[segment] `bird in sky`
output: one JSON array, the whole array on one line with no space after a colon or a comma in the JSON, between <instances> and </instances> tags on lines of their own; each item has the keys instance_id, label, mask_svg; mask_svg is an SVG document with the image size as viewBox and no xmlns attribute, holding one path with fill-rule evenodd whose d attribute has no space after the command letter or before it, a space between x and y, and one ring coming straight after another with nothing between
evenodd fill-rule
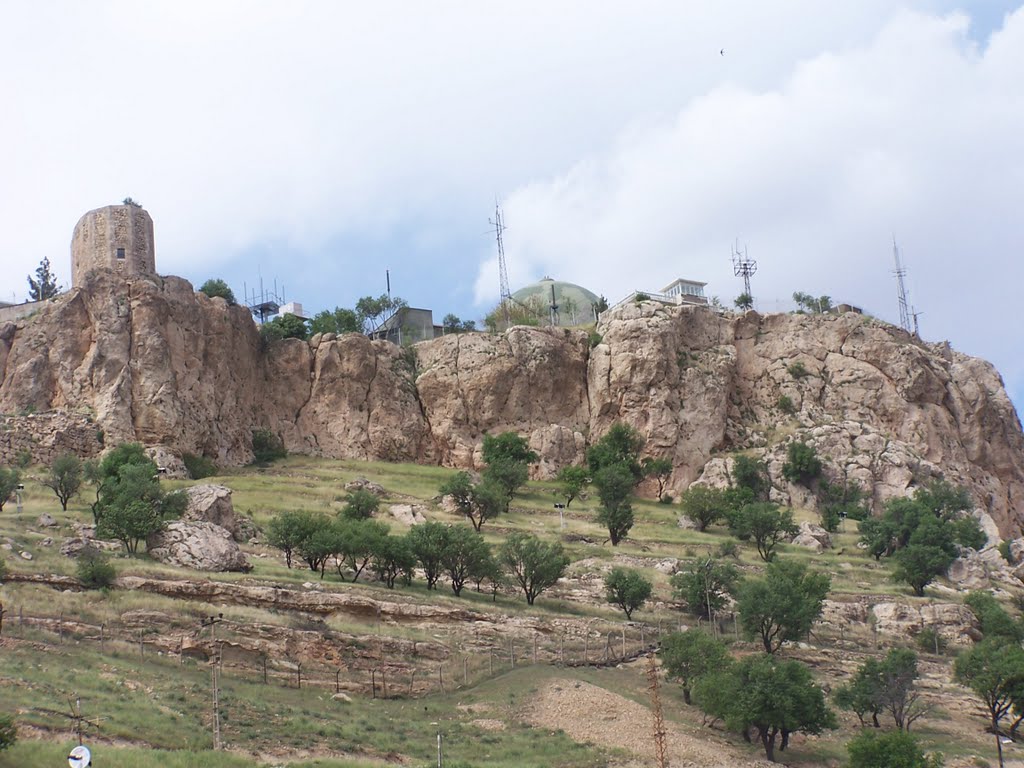
<instances>
[{"instance_id":1,"label":"bird in sky","mask_svg":"<svg viewBox=\"0 0 1024 768\"><path fill-rule=\"evenodd\" d=\"M720 55L723 56L724 56L724 48L720 49Z\"/></svg>"}]
</instances>

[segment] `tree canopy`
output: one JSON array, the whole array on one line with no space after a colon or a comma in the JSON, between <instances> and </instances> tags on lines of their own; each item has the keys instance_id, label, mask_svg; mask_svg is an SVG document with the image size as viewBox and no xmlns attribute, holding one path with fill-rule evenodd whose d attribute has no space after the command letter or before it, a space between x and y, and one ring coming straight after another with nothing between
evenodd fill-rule
<instances>
[{"instance_id":1,"label":"tree canopy","mask_svg":"<svg viewBox=\"0 0 1024 768\"><path fill-rule=\"evenodd\" d=\"M737 605L743 630L747 637L760 639L766 652L773 653L779 649L783 642L797 640L805 636L821 613L824 600L831 586L830 576L810 571L807 565L795 560L780 560L768 563L765 577L745 580L738 589Z\"/></svg>"},{"instance_id":2,"label":"tree canopy","mask_svg":"<svg viewBox=\"0 0 1024 768\"><path fill-rule=\"evenodd\" d=\"M225 299L229 305L234 306L237 302L232 290L224 280L219 278L211 278L206 281L200 286L199 291L209 297L219 297Z\"/></svg>"},{"instance_id":3,"label":"tree canopy","mask_svg":"<svg viewBox=\"0 0 1024 768\"><path fill-rule=\"evenodd\" d=\"M364 329L357 313L352 309L337 307L333 310L324 310L313 316L309 323L309 331L312 336L319 333L330 333L341 334L354 332L361 333Z\"/></svg>"},{"instance_id":4,"label":"tree canopy","mask_svg":"<svg viewBox=\"0 0 1024 768\"><path fill-rule=\"evenodd\" d=\"M57 296L61 290L56 281L56 276L52 273L49 258L44 256L35 273L36 277L28 276L27 280L29 284L29 300L34 301L43 301Z\"/></svg>"},{"instance_id":5,"label":"tree canopy","mask_svg":"<svg viewBox=\"0 0 1024 768\"><path fill-rule=\"evenodd\" d=\"M67 511L68 501L79 492L83 479L83 466L81 460L73 454L63 454L55 459L48 472L41 482L46 487L54 492L61 504L62 510Z\"/></svg>"},{"instance_id":6,"label":"tree canopy","mask_svg":"<svg viewBox=\"0 0 1024 768\"><path fill-rule=\"evenodd\" d=\"M556 583L569 565L569 558L565 555L561 544L556 542L544 542L534 535L520 532L516 532L509 535L499 550L499 560L522 590L529 605L533 605L536 598L545 590Z\"/></svg>"},{"instance_id":7,"label":"tree canopy","mask_svg":"<svg viewBox=\"0 0 1024 768\"><path fill-rule=\"evenodd\" d=\"M632 613L641 607L650 598L653 587L652 583L636 570L615 567L605 578L604 582L607 602L617 606L626 614L627 620L631 620Z\"/></svg>"},{"instance_id":8,"label":"tree canopy","mask_svg":"<svg viewBox=\"0 0 1024 768\"><path fill-rule=\"evenodd\" d=\"M725 644L700 629L691 629L685 632L672 632L662 639L659 652L668 677L678 680L681 685L685 703L690 705L692 687L697 680L706 675L724 670L731 661Z\"/></svg>"}]
</instances>

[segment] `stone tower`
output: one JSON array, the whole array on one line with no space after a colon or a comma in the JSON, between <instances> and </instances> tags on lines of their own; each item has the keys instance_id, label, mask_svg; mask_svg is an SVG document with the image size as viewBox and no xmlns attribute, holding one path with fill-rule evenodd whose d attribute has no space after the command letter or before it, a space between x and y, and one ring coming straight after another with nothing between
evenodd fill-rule
<instances>
[{"instance_id":1,"label":"stone tower","mask_svg":"<svg viewBox=\"0 0 1024 768\"><path fill-rule=\"evenodd\" d=\"M75 227L71 247L72 275L72 287L81 285L87 273L95 269L111 269L124 276L140 274L155 274L155 250L152 218L142 207L133 204L107 206L93 210L82 216Z\"/></svg>"}]
</instances>

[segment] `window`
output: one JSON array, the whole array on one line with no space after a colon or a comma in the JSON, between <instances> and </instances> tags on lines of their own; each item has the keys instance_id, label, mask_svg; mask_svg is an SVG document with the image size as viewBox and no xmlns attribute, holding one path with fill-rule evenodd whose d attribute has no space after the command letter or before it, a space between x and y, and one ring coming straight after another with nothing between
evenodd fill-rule
<instances>
[{"instance_id":1,"label":"window","mask_svg":"<svg viewBox=\"0 0 1024 768\"><path fill-rule=\"evenodd\" d=\"M116 258L119 259L125 259L125 249L123 248L117 248L116 253Z\"/></svg>"}]
</instances>

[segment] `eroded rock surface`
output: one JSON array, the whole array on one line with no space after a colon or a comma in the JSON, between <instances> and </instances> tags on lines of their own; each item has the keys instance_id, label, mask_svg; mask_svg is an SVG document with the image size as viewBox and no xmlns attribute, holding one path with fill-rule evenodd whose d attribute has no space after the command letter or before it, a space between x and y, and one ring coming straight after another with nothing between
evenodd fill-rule
<instances>
[{"instance_id":1,"label":"eroded rock surface","mask_svg":"<svg viewBox=\"0 0 1024 768\"><path fill-rule=\"evenodd\" d=\"M172 521L163 530L147 538L147 552L153 559L173 565L204 571L248 571L252 568L229 531L212 523L206 522Z\"/></svg>"},{"instance_id":2,"label":"eroded rock surface","mask_svg":"<svg viewBox=\"0 0 1024 768\"><path fill-rule=\"evenodd\" d=\"M23 446L39 446L37 460L48 461L66 447L84 456L126 439L209 457L225 466L250 461L252 429L265 427L280 435L290 451L342 458L413 461L478 470L485 432L519 431L541 457L534 476L551 477L561 467L583 459L586 447L618 420L633 425L644 436L646 454L673 462L668 492L676 495L696 480L719 486L726 481L727 453L743 449L767 461L776 501L813 508L814 496L782 479L786 440L801 439L815 446L832 478L855 482L867 491L874 508L937 477L968 486L982 520L989 516L1002 537L1021 536L1024 516L1024 434L998 374L990 365L863 315L718 314L710 309L629 303L603 314L593 347L586 332L563 329L515 327L500 335L477 333L450 335L404 349L355 334L263 343L247 310L198 294L182 278L136 277L126 280L98 270L72 291L42 305L34 315L0 326L0 412L9 414L0 439L0 460Z\"/></svg>"}]
</instances>

